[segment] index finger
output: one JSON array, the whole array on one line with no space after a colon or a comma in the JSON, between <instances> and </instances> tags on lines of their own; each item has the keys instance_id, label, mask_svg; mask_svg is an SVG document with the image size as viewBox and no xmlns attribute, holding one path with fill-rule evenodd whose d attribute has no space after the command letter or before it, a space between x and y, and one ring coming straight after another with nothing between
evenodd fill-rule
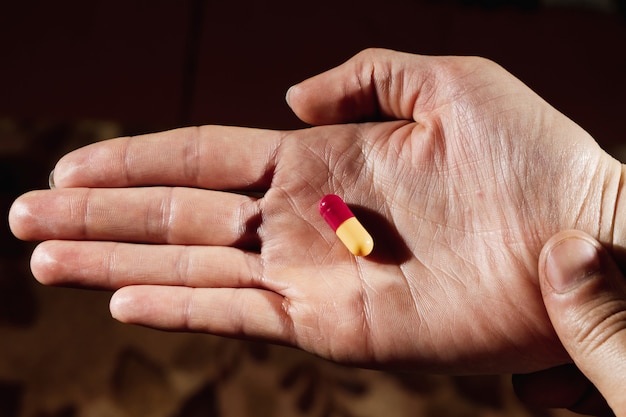
<instances>
[{"instance_id":1,"label":"index finger","mask_svg":"<svg viewBox=\"0 0 626 417\"><path fill-rule=\"evenodd\" d=\"M203 126L177 129L158 133L113 139L89 145L67 154L57 163L51 180L57 188L76 187L121 187L159 185L185 186L223 190L234 189L253 190L265 190L269 185L274 165L274 154L282 136L280 132L256 129L218 126Z\"/></svg>"}]
</instances>

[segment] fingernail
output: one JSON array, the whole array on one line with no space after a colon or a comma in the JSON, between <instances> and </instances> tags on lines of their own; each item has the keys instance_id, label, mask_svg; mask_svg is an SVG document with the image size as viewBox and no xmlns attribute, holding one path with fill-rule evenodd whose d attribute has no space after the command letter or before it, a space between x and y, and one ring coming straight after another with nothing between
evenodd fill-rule
<instances>
[{"instance_id":1,"label":"fingernail","mask_svg":"<svg viewBox=\"0 0 626 417\"><path fill-rule=\"evenodd\" d=\"M546 261L546 277L553 289L558 293L566 293L576 288L600 270L600 262L598 250L594 244L586 239L576 237L572 237L563 240L551 249Z\"/></svg>"},{"instance_id":2,"label":"fingernail","mask_svg":"<svg viewBox=\"0 0 626 417\"><path fill-rule=\"evenodd\" d=\"M285 100L289 106L290 108L291 106L290 97L293 90L295 86L296 85L292 86L287 90L285 97Z\"/></svg>"},{"instance_id":3,"label":"fingernail","mask_svg":"<svg viewBox=\"0 0 626 417\"><path fill-rule=\"evenodd\" d=\"M49 188L51 189L55 189L56 187L54 180L54 169L50 172L49 177Z\"/></svg>"}]
</instances>

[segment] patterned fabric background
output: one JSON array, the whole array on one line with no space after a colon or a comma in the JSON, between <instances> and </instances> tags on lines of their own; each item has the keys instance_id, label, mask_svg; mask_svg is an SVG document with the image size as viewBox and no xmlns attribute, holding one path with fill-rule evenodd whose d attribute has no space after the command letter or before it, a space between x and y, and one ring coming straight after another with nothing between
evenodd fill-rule
<instances>
[{"instance_id":1,"label":"patterned fabric background","mask_svg":"<svg viewBox=\"0 0 626 417\"><path fill-rule=\"evenodd\" d=\"M117 323L110 316L108 310L109 293L40 286L30 275L28 260L33 244L16 241L5 227L0 245L0 417L194 417L198 416L249 417L290 416L298 417L449 416L469 417L476 416L569 416L569 412L527 409L520 404L513 393L508 375L455 377L390 373L342 367L293 349L203 335L166 333ZM14 198L26 190L46 187L48 173L60 155L83 144L127 133L117 125L104 122L84 122L71 125L0 120L0 165L1 199L5 214Z\"/></svg>"}]
</instances>

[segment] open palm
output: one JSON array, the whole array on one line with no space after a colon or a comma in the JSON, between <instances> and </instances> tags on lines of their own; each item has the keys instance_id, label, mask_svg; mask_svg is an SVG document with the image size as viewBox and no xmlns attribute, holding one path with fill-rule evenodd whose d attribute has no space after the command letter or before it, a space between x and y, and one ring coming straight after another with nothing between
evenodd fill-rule
<instances>
[{"instance_id":1,"label":"open palm","mask_svg":"<svg viewBox=\"0 0 626 417\"><path fill-rule=\"evenodd\" d=\"M64 157L55 168L56 190L30 192L16 201L9 216L13 232L22 239L45 240L33 254L32 269L42 283L118 289L111 302L112 313L118 320L166 329L199 331L290 344L342 363L448 372L520 372L545 368L568 360L547 318L537 283L537 259L543 243L557 230L577 227L610 244L612 216L619 182L620 164L603 152L591 137L497 65L478 58L422 57L386 51L366 51L339 67L292 87L287 98L298 117L318 127L288 132L209 126L108 141L84 147ZM344 248L316 211L320 198L328 193L340 194L374 236L375 248L371 256L357 259Z\"/></svg>"}]
</instances>

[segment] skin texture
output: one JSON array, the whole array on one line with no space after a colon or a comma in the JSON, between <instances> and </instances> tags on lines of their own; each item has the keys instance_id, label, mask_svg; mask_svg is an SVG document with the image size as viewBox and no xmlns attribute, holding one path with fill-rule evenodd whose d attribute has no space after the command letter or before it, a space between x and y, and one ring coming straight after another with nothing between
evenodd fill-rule
<instances>
[{"instance_id":1,"label":"skin texture","mask_svg":"<svg viewBox=\"0 0 626 417\"><path fill-rule=\"evenodd\" d=\"M286 99L299 118L315 127L287 132L213 126L184 129L93 144L64 156L55 167L55 189L29 193L16 200L10 213L10 226L18 238L43 241L32 255L32 271L41 283L114 289L110 310L117 320L170 330L193 331L264 340L292 345L336 361L365 366L439 372L531 372L571 361L551 324L542 300L537 264L543 244L557 231L578 228L612 249L614 216L621 178L621 165L599 148L594 139L499 66L485 59L465 57L424 57L382 50L366 50L339 67L290 88ZM369 257L352 257L317 212L318 200L330 193L340 194L374 238L375 250Z\"/></svg>"}]
</instances>

